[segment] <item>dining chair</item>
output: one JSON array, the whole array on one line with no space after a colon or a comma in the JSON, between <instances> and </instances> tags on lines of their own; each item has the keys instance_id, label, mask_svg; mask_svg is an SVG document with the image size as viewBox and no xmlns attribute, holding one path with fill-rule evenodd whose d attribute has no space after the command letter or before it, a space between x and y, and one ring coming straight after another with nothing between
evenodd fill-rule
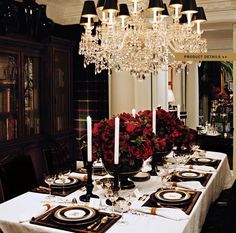
<instances>
[{"instance_id":1,"label":"dining chair","mask_svg":"<svg viewBox=\"0 0 236 233\"><path fill-rule=\"evenodd\" d=\"M51 143L42 149L42 152L45 158L46 162L47 172L50 174L56 174L61 170L67 168L72 168L72 163L67 145L65 143L53 142Z\"/></svg>"},{"instance_id":2,"label":"dining chair","mask_svg":"<svg viewBox=\"0 0 236 233\"><path fill-rule=\"evenodd\" d=\"M34 168L31 157L30 155L11 155L3 161L0 161L0 175L3 197L4 197L4 201L8 200L32 189L37 186L37 181Z\"/></svg>"}]
</instances>

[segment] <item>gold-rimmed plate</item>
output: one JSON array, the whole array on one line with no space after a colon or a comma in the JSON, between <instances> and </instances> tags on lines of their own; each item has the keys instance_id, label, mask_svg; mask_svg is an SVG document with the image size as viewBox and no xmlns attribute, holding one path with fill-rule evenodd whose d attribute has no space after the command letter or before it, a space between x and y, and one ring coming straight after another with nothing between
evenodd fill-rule
<instances>
[{"instance_id":1,"label":"gold-rimmed plate","mask_svg":"<svg viewBox=\"0 0 236 233\"><path fill-rule=\"evenodd\" d=\"M190 200L191 196L187 191L181 190L172 189L169 189L165 190L160 190L155 193L154 194L153 196L156 201L159 201L164 203L175 204L181 204L186 202Z\"/></svg>"},{"instance_id":2,"label":"gold-rimmed plate","mask_svg":"<svg viewBox=\"0 0 236 233\"><path fill-rule=\"evenodd\" d=\"M192 158L192 161L196 163L206 164L210 164L216 162L216 160L211 158L204 157L200 158L202 157L195 157L197 158Z\"/></svg>"},{"instance_id":3,"label":"gold-rimmed plate","mask_svg":"<svg viewBox=\"0 0 236 233\"><path fill-rule=\"evenodd\" d=\"M76 178L70 177L66 179L64 184L64 188L70 188L72 186L79 184L79 182L82 182ZM61 188L63 187L63 183L61 179L57 178L59 179L56 179L52 185L52 188Z\"/></svg>"},{"instance_id":4,"label":"gold-rimmed plate","mask_svg":"<svg viewBox=\"0 0 236 233\"><path fill-rule=\"evenodd\" d=\"M176 173L175 176L182 179L191 179L189 180L194 179L192 180L196 179L200 179L203 178L205 174L195 171L180 171Z\"/></svg>"},{"instance_id":5,"label":"gold-rimmed plate","mask_svg":"<svg viewBox=\"0 0 236 233\"><path fill-rule=\"evenodd\" d=\"M66 223L77 224L86 224L92 222L90 221L94 221L99 218L99 212L96 210L92 208L85 206L65 206L67 207L62 207L55 211L54 216L54 217L57 221L68 222Z\"/></svg>"}]
</instances>

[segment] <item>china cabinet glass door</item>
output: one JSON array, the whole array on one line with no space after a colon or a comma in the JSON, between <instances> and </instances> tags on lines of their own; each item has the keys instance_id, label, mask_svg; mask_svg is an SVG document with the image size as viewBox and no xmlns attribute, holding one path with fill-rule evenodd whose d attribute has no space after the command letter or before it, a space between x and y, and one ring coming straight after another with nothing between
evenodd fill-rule
<instances>
[{"instance_id":1,"label":"china cabinet glass door","mask_svg":"<svg viewBox=\"0 0 236 233\"><path fill-rule=\"evenodd\" d=\"M40 116L39 101L39 67L40 63L38 57L34 57L26 56L24 58L24 68L23 72L24 82L24 123L25 127L24 128L24 132L25 136L29 136L40 133L40 119L39 114Z\"/></svg>"},{"instance_id":2,"label":"china cabinet glass door","mask_svg":"<svg viewBox=\"0 0 236 233\"><path fill-rule=\"evenodd\" d=\"M16 139L18 134L17 126L19 113L18 104L18 82L19 84L18 76L17 55L11 54L0 53L0 142L5 141Z\"/></svg>"}]
</instances>

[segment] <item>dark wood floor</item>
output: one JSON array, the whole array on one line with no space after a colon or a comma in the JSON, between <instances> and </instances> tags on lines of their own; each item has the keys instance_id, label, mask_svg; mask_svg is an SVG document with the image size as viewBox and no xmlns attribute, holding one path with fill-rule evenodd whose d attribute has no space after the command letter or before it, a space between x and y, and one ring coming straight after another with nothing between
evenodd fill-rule
<instances>
[{"instance_id":1,"label":"dark wood floor","mask_svg":"<svg viewBox=\"0 0 236 233\"><path fill-rule=\"evenodd\" d=\"M207 216L203 227L201 233L236 233L236 182L235 180L234 184L231 189L225 190L221 193L220 197L211 206Z\"/></svg>"}]
</instances>

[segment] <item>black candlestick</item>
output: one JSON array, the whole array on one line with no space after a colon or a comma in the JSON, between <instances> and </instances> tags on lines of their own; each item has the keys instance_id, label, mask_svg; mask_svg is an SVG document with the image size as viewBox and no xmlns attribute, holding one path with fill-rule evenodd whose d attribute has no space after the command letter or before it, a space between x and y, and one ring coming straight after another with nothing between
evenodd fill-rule
<instances>
[{"instance_id":1,"label":"black candlestick","mask_svg":"<svg viewBox=\"0 0 236 233\"><path fill-rule=\"evenodd\" d=\"M99 198L98 196L92 193L92 192L94 185L92 183L92 166L93 162L88 162L87 161L86 166L88 177L86 187L86 189L87 193L81 196L80 195L80 200L84 202L89 202L90 200L90 198Z\"/></svg>"},{"instance_id":2,"label":"black candlestick","mask_svg":"<svg viewBox=\"0 0 236 233\"><path fill-rule=\"evenodd\" d=\"M115 164L114 167L114 175L113 173L114 177L114 180L113 191L118 191L120 189L119 184L119 169L118 164Z\"/></svg>"},{"instance_id":3,"label":"black candlestick","mask_svg":"<svg viewBox=\"0 0 236 233\"><path fill-rule=\"evenodd\" d=\"M148 173L152 176L157 176L157 167L156 169L157 164L157 160L156 155L154 155L152 156L151 167L151 171Z\"/></svg>"}]
</instances>

